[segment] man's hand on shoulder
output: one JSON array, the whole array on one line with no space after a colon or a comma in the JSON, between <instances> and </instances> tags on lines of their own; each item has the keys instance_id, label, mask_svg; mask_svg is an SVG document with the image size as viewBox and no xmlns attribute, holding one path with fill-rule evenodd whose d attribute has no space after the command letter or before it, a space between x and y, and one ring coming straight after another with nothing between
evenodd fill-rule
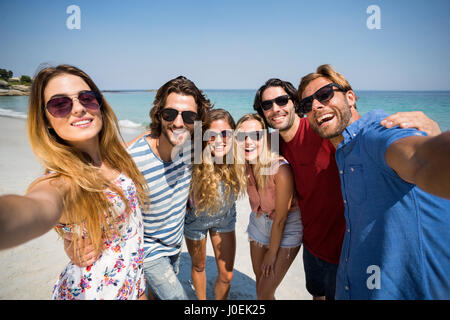
<instances>
[{"instance_id":1,"label":"man's hand on shoulder","mask_svg":"<svg viewBox=\"0 0 450 320\"><path fill-rule=\"evenodd\" d=\"M426 116L423 112L419 111L414 111L410 112L398 112L385 118L380 124L387 128L391 128L396 126L400 126L400 128L415 128L419 130L427 133L429 137L439 135L441 132L439 125L433 120Z\"/></svg>"}]
</instances>

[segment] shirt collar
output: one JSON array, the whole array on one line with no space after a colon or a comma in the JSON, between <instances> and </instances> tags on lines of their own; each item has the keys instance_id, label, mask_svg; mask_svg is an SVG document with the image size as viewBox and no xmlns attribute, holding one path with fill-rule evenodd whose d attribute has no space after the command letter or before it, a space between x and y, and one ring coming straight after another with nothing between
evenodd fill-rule
<instances>
[{"instance_id":1,"label":"shirt collar","mask_svg":"<svg viewBox=\"0 0 450 320\"><path fill-rule=\"evenodd\" d=\"M381 110L375 110L368 112L366 115L362 116L358 119L345 128L342 134L344 138L344 139L338 146L338 148L343 146L345 145L357 137L358 135L368 124L373 122L375 117L379 114Z\"/></svg>"}]
</instances>

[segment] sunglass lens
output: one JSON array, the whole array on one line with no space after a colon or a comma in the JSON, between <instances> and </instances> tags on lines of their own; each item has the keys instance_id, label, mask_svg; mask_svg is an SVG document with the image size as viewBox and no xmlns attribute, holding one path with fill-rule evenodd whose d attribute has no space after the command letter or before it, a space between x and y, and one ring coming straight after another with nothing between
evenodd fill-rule
<instances>
[{"instance_id":1,"label":"sunglass lens","mask_svg":"<svg viewBox=\"0 0 450 320\"><path fill-rule=\"evenodd\" d=\"M214 142L216 138L216 133L211 131L207 130L205 134L205 141L207 141Z\"/></svg>"},{"instance_id":2,"label":"sunglass lens","mask_svg":"<svg viewBox=\"0 0 450 320\"><path fill-rule=\"evenodd\" d=\"M208 130L206 133L206 137L207 141L214 142L217 138L217 136L221 136L223 140L227 139L232 137L232 131L230 130L224 130L220 132L217 132Z\"/></svg>"},{"instance_id":3,"label":"sunglass lens","mask_svg":"<svg viewBox=\"0 0 450 320\"><path fill-rule=\"evenodd\" d=\"M236 137L237 141L241 142L245 140L246 136L246 133L244 132L237 132Z\"/></svg>"},{"instance_id":4,"label":"sunglass lens","mask_svg":"<svg viewBox=\"0 0 450 320\"><path fill-rule=\"evenodd\" d=\"M285 95L286 96L281 96L276 98L275 101L278 106L284 106L288 103L289 99L289 97Z\"/></svg>"},{"instance_id":5,"label":"sunglass lens","mask_svg":"<svg viewBox=\"0 0 450 320\"><path fill-rule=\"evenodd\" d=\"M273 102L272 100L265 100L267 101L262 101L261 104L262 109L266 111L272 108Z\"/></svg>"},{"instance_id":6,"label":"sunglass lens","mask_svg":"<svg viewBox=\"0 0 450 320\"><path fill-rule=\"evenodd\" d=\"M47 104L47 109L50 114L55 117L64 117L68 115L71 112L72 108L72 101L73 100L68 97L57 97L59 98L54 98L50 100Z\"/></svg>"},{"instance_id":7,"label":"sunglass lens","mask_svg":"<svg viewBox=\"0 0 450 320\"><path fill-rule=\"evenodd\" d=\"M86 107L87 108L96 110L97 109L100 107L99 102L95 93L91 91L87 91L89 92L83 92L79 94L78 99L82 105Z\"/></svg>"},{"instance_id":8,"label":"sunglass lens","mask_svg":"<svg viewBox=\"0 0 450 320\"><path fill-rule=\"evenodd\" d=\"M250 136L252 140L257 141L261 140L261 139L263 136L263 132L261 131L254 131L256 132L252 132Z\"/></svg>"},{"instance_id":9,"label":"sunglass lens","mask_svg":"<svg viewBox=\"0 0 450 320\"><path fill-rule=\"evenodd\" d=\"M250 132L238 132L236 136L236 139L241 142L245 141L247 137L254 141L260 141L263 136L263 131L252 131Z\"/></svg>"},{"instance_id":10,"label":"sunglass lens","mask_svg":"<svg viewBox=\"0 0 450 320\"><path fill-rule=\"evenodd\" d=\"M173 109L167 108L168 109L163 109L161 112L162 117L164 120L169 122L174 120L177 117L178 113L177 111Z\"/></svg>"},{"instance_id":11,"label":"sunglass lens","mask_svg":"<svg viewBox=\"0 0 450 320\"><path fill-rule=\"evenodd\" d=\"M232 131L230 130L223 130L221 133L223 138L231 138L232 134Z\"/></svg>"},{"instance_id":12,"label":"sunglass lens","mask_svg":"<svg viewBox=\"0 0 450 320\"><path fill-rule=\"evenodd\" d=\"M334 94L334 90L332 86L327 86L329 87L324 87L318 90L315 95L318 101L323 102L330 100L333 96Z\"/></svg>"},{"instance_id":13,"label":"sunglass lens","mask_svg":"<svg viewBox=\"0 0 450 320\"><path fill-rule=\"evenodd\" d=\"M196 119L197 115L195 112L189 111L183 111L182 114L183 121L188 124L193 124Z\"/></svg>"}]
</instances>

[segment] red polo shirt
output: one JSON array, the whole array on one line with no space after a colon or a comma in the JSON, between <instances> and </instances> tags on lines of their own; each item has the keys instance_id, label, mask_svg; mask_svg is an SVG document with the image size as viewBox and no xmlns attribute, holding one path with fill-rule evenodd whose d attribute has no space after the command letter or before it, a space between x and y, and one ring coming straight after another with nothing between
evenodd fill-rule
<instances>
[{"instance_id":1,"label":"red polo shirt","mask_svg":"<svg viewBox=\"0 0 450 320\"><path fill-rule=\"evenodd\" d=\"M298 130L294 138L287 143L280 139L281 152L290 164L293 170L295 182L302 219L303 227L303 245L316 256L330 263L338 264L345 230L344 206L342 197L339 173L335 157L335 148L329 141L321 138L310 126L307 118L301 118Z\"/></svg>"}]
</instances>

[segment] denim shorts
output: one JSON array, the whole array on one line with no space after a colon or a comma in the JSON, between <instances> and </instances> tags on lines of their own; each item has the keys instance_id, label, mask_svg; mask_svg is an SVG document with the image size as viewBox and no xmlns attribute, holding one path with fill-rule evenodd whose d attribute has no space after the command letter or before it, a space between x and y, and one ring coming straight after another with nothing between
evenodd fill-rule
<instances>
[{"instance_id":1,"label":"denim shorts","mask_svg":"<svg viewBox=\"0 0 450 320\"><path fill-rule=\"evenodd\" d=\"M231 232L235 230L236 218L236 209L235 203L223 214L221 214L210 216L205 213L201 213L196 217L193 209L189 210L186 214L185 220L184 233L185 237L191 240L201 240L205 238L208 230L221 233Z\"/></svg>"},{"instance_id":2,"label":"denim shorts","mask_svg":"<svg viewBox=\"0 0 450 320\"><path fill-rule=\"evenodd\" d=\"M144 261L143 265L144 267L144 274L146 279L147 289L151 291L156 301L157 300L187 300L188 297L182 285L177 276L179 271L180 253L172 256L165 256L149 261Z\"/></svg>"},{"instance_id":3,"label":"denim shorts","mask_svg":"<svg viewBox=\"0 0 450 320\"><path fill-rule=\"evenodd\" d=\"M250 215L249 224L247 231L250 241L255 241L261 245L269 246L270 242L271 230L273 222L268 216L267 214L262 214L258 217L256 217L256 213L252 212ZM282 238L281 240L280 247L289 248L293 248L301 245L302 241L303 229L301 219L300 211L298 210L288 214Z\"/></svg>"}]
</instances>

